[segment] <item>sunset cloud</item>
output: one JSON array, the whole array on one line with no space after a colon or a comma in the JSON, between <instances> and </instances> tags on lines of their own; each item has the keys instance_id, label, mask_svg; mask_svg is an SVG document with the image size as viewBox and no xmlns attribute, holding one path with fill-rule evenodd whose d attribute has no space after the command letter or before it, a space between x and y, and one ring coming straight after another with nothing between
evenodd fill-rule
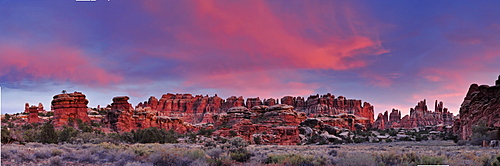
<instances>
[{"instance_id":1,"label":"sunset cloud","mask_svg":"<svg viewBox=\"0 0 500 166\"><path fill-rule=\"evenodd\" d=\"M5 43L0 46L0 52L2 52L2 56L0 56L0 78L5 81L12 82L45 80L48 81L68 81L73 83L82 84L90 86L99 86L108 85L112 83L119 83L123 78L119 75L113 74L98 66L98 60L89 58L83 51L76 48L67 47L56 44L46 44L38 45L33 48L28 48L25 46L14 45Z\"/></svg>"},{"instance_id":2,"label":"sunset cloud","mask_svg":"<svg viewBox=\"0 0 500 166\"><path fill-rule=\"evenodd\" d=\"M224 98L234 95L261 98L331 93L370 102L375 108L376 113L396 108L406 112L420 100L441 100L456 114L470 83L492 84L499 74L500 54L500 10L496 9L500 4L490 2L456 3L417 1L295 1L277 0L237 1L203 0L181 1L124 1L77 3L73 1L43 2L39 1L27 3L19 1L3 2L0 6L0 53L0 85L7 88L3 91L13 103L6 103L23 109L24 100L32 102L28 96L14 100L10 95L27 94L34 89L41 95L41 89L51 89L49 94L35 98L49 97L45 101L50 101L53 92L60 92L61 88L83 90L100 97L90 103L108 104L113 95L131 95L131 102L143 101L152 94L158 97L163 93L217 94Z\"/></svg>"}]
</instances>

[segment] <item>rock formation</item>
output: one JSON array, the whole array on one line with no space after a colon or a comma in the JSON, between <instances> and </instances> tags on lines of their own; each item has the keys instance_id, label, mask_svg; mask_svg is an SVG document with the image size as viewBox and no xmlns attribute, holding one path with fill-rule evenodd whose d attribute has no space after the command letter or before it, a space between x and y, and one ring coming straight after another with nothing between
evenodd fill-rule
<instances>
[{"instance_id":1,"label":"rock formation","mask_svg":"<svg viewBox=\"0 0 500 166\"><path fill-rule=\"evenodd\" d=\"M381 112L374 123L374 128L382 129L397 128L404 128L408 129L413 128L420 128L428 126L437 126L444 127L453 125L453 114L450 112L448 112L448 109L444 107L442 102L435 101L435 112L428 110L425 98L423 101L418 102L415 108L410 108L410 114L405 116L401 118L401 113L399 110L393 109L390 114L386 111L382 116Z\"/></svg>"},{"instance_id":2,"label":"rock formation","mask_svg":"<svg viewBox=\"0 0 500 166\"><path fill-rule=\"evenodd\" d=\"M161 116L176 117L183 119L186 122L194 124L205 122L212 122L209 117L209 115L217 115L223 113L227 113L230 108L237 107L246 107L247 109L251 109L255 106L273 106L278 104L275 99L271 98L262 100L258 97L254 98L248 98L246 101L241 97L232 96L224 100L216 95L212 97L199 95L194 96L190 94L169 94L164 94L158 102L156 98L152 97L147 101L138 104L135 108L141 108L150 107L151 110ZM361 100L349 100L341 96L337 98L330 94L324 95L311 95L305 102L303 97L296 97L286 96L280 99L281 103L295 107L295 111L304 112L311 117L322 115L354 114L358 117L369 118L363 125L370 127L373 122L373 106L366 102L362 103Z\"/></svg>"},{"instance_id":3,"label":"rock formation","mask_svg":"<svg viewBox=\"0 0 500 166\"><path fill-rule=\"evenodd\" d=\"M500 129L500 75L498 79L495 83L495 86L481 85L473 84L470 86L468 91L460 108L459 117L455 124L453 128L455 133L463 140L470 140L472 133L472 126L476 125L480 123L485 123L489 130L493 130L498 133Z\"/></svg>"},{"instance_id":4,"label":"rock formation","mask_svg":"<svg viewBox=\"0 0 500 166\"><path fill-rule=\"evenodd\" d=\"M171 129L181 133L195 132L202 127L215 128L220 129L213 134L221 136L238 135L250 141L258 137L264 144L300 144L299 131L300 124L309 117L318 118L329 129L335 126L340 129L351 130L371 128L373 121L373 107L369 103L358 100L347 99L342 96L336 97L330 94L322 95L312 95L307 98L286 96L278 100L271 98L262 100L258 97L245 99L241 97L231 96L224 100L216 95L211 97L207 95L176 94L168 93L163 95L158 99L152 95L148 100L138 103L135 107L127 101L131 98L124 96L119 96L112 99L112 103L105 108L101 108L97 110L88 110L92 115L88 116L87 109L88 100L81 92L57 94L52 102L54 114L53 123L57 127L76 123L69 123L79 119L83 122L101 122L104 126L100 129L106 132L129 132L133 130L154 127L170 130ZM99 115L103 111L107 111L105 115ZM31 119L35 120L34 115Z\"/></svg>"},{"instance_id":5,"label":"rock formation","mask_svg":"<svg viewBox=\"0 0 500 166\"><path fill-rule=\"evenodd\" d=\"M296 112L292 106L283 104L275 105L270 107L262 105L257 106L253 106L250 110L245 107L241 106L231 108L225 113L214 116L215 126L213 126L220 129L214 133L214 135L226 137L231 135L231 131L235 134L245 139L255 143L256 136L261 140L260 144L294 145L300 142L298 127L299 124L307 118L304 112Z\"/></svg>"},{"instance_id":6,"label":"rock formation","mask_svg":"<svg viewBox=\"0 0 500 166\"><path fill-rule=\"evenodd\" d=\"M41 112L41 111L43 107L32 106L28 108L29 115L28 116L28 123L36 123L40 122L40 120L38 116L38 113Z\"/></svg>"},{"instance_id":7,"label":"rock formation","mask_svg":"<svg viewBox=\"0 0 500 166\"><path fill-rule=\"evenodd\" d=\"M54 111L53 123L55 127L60 127L64 125L69 125L69 123L76 122L77 118L84 122L90 123L90 119L87 113L87 107L88 101L85 95L80 92L75 92L73 93L66 93L55 95L51 103L52 107ZM72 123L75 124L77 123Z\"/></svg>"},{"instance_id":8,"label":"rock formation","mask_svg":"<svg viewBox=\"0 0 500 166\"><path fill-rule=\"evenodd\" d=\"M295 107L297 111L304 112L310 117L314 117L322 115L328 115L351 114L355 115L359 117L369 118L364 125L370 128L374 120L374 110L373 106L369 103L359 100L347 99L342 96L337 97L337 98L329 93L321 96L318 94L309 96L305 102L303 97L296 97L286 96L281 99L282 104L286 104L291 105Z\"/></svg>"},{"instance_id":9,"label":"rock formation","mask_svg":"<svg viewBox=\"0 0 500 166\"><path fill-rule=\"evenodd\" d=\"M171 117L158 115L158 112L151 110L151 107L143 107L134 109L130 103L128 103L129 97L127 96L114 97L109 111L102 123L107 124L112 131L121 132L129 132L135 129L141 129L145 128L154 127L168 130L172 129L180 133L185 133L192 130L193 126L185 122L181 119L176 117ZM152 96L145 105L154 107L158 101Z\"/></svg>"}]
</instances>

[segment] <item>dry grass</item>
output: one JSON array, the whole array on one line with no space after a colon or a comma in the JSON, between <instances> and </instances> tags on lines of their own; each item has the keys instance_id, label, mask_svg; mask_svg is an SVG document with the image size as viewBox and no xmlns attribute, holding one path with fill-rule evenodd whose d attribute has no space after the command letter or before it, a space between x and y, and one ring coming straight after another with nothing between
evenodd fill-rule
<instances>
[{"instance_id":1,"label":"dry grass","mask_svg":"<svg viewBox=\"0 0 500 166\"><path fill-rule=\"evenodd\" d=\"M470 165L488 165L499 164L500 148L486 148L475 146L456 146L454 142L442 141L424 141L422 142L365 143L359 144L333 145L305 145L291 146L269 145L251 145L247 147L248 151L254 155L244 164L231 159L228 152L219 148L213 149L207 149L203 145L191 144L112 144L108 143L75 145L77 144L49 145L30 143L26 145L2 144L1 160L3 165L133 165L149 165L169 163L184 165L264 165L268 164L279 165L406 165L429 164Z\"/></svg>"}]
</instances>

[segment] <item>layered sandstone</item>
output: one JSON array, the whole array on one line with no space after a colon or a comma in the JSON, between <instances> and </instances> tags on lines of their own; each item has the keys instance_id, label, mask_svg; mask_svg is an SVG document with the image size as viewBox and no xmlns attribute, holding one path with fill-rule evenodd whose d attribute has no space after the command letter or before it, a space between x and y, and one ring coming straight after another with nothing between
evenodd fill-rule
<instances>
[{"instance_id":1,"label":"layered sandstone","mask_svg":"<svg viewBox=\"0 0 500 166\"><path fill-rule=\"evenodd\" d=\"M55 95L51 103L52 109L54 112L53 123L55 127L61 127L79 119L83 122L90 123L90 118L88 117L87 108L88 101L85 95L80 92L75 92L73 93L66 93Z\"/></svg>"},{"instance_id":2,"label":"layered sandstone","mask_svg":"<svg viewBox=\"0 0 500 166\"><path fill-rule=\"evenodd\" d=\"M374 128L382 129L397 128L404 128L408 129L413 128L419 128L433 126L437 126L444 127L453 125L453 115L448 109L444 107L442 102L435 101L434 111L429 110L425 99L422 101L418 102L415 108L410 108L410 114L405 116L401 118L401 111L394 109L389 114L387 110L384 114L379 114L376 121L374 123Z\"/></svg>"},{"instance_id":3,"label":"layered sandstone","mask_svg":"<svg viewBox=\"0 0 500 166\"><path fill-rule=\"evenodd\" d=\"M470 140L472 133L472 126L477 125L480 123L484 123L490 130L496 130L498 133L500 129L500 75L498 79L495 83L495 86L481 85L473 84L470 86L468 91L460 108L459 116L460 118L455 123L453 128L455 133L462 139L466 140Z\"/></svg>"},{"instance_id":4,"label":"layered sandstone","mask_svg":"<svg viewBox=\"0 0 500 166\"><path fill-rule=\"evenodd\" d=\"M180 133L186 133L194 128L191 124L186 123L181 119L177 117L172 117L160 115L156 110L152 110L151 107L143 107L135 109L132 106L128 101L130 97L126 96L114 97L109 110L103 122L108 125L111 130L118 132L129 132L136 129L141 129L145 128L154 127L168 130L172 129ZM146 105L149 106L158 106L154 103L160 103L152 96L148 101Z\"/></svg>"},{"instance_id":5,"label":"layered sandstone","mask_svg":"<svg viewBox=\"0 0 500 166\"><path fill-rule=\"evenodd\" d=\"M218 115L223 113L227 113L230 108L237 107L244 107L248 109L251 109L256 106L272 106L280 104L286 104L294 107L296 111L304 112L311 117L323 115L328 115L351 114L369 119L363 125L370 127L373 122L373 107L369 103L358 100L347 99L341 96L337 98L331 94L321 95L312 95L306 100L302 97L296 97L286 96L280 99L281 103L278 103L276 99L271 98L262 100L258 97L254 98L249 98L245 101L243 97L232 96L224 100L216 95L212 97L199 95L194 96L190 94L173 94L169 93L164 95L158 100L153 97L146 101L137 105L135 109L149 107L155 113L162 116L177 117L182 119L186 122L194 124L201 123L214 123L209 117L212 115Z\"/></svg>"},{"instance_id":6,"label":"layered sandstone","mask_svg":"<svg viewBox=\"0 0 500 166\"><path fill-rule=\"evenodd\" d=\"M314 117L322 115L333 115L348 114L352 114L358 117L363 117L369 120L362 124L370 128L374 120L374 107L370 103L364 102L360 100L347 99L342 96L335 98L335 96L329 93L325 95L312 95L308 97L306 101L304 101L304 98L287 96L281 99L282 103L291 105L295 107L297 111L304 112L310 117Z\"/></svg>"},{"instance_id":7,"label":"layered sandstone","mask_svg":"<svg viewBox=\"0 0 500 166\"><path fill-rule=\"evenodd\" d=\"M288 105L280 104L278 105L274 105L270 107L262 105L254 106L250 109L242 106L234 107L230 108L227 112L214 116L215 126L213 126L220 129L213 134L215 135L224 137L231 136L231 132L245 139L254 143L256 139L262 140L258 143L263 144L294 145L300 142L298 127L299 123L303 121L307 118L305 114L306 113L294 111L293 107Z\"/></svg>"},{"instance_id":8,"label":"layered sandstone","mask_svg":"<svg viewBox=\"0 0 500 166\"><path fill-rule=\"evenodd\" d=\"M29 115L28 116L28 123L36 123L40 122L40 118L39 118L38 114L41 110L42 109L43 109L43 107L41 108L36 106L32 106L28 108Z\"/></svg>"}]
</instances>

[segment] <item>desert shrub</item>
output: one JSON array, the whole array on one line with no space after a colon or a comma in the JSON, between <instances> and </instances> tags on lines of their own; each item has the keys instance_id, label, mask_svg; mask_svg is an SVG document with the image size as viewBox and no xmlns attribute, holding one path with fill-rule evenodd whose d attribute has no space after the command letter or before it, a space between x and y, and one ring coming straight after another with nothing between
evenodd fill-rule
<instances>
[{"instance_id":1,"label":"desert shrub","mask_svg":"<svg viewBox=\"0 0 500 166\"><path fill-rule=\"evenodd\" d=\"M465 140L461 140L457 141L457 143L458 146L463 146L469 144L469 141Z\"/></svg>"},{"instance_id":2,"label":"desert shrub","mask_svg":"<svg viewBox=\"0 0 500 166\"><path fill-rule=\"evenodd\" d=\"M210 149L205 152L205 153L213 159L217 159L220 158L221 155L224 151L222 149L218 148L212 148L214 149Z\"/></svg>"},{"instance_id":3,"label":"desert shrub","mask_svg":"<svg viewBox=\"0 0 500 166\"><path fill-rule=\"evenodd\" d=\"M154 165L167 166L187 166L197 160L203 160L202 154L204 157L204 152L199 150L190 151L192 150L187 151L183 149L171 149L167 151L163 150L156 151L149 156L149 158L150 162Z\"/></svg>"},{"instance_id":4,"label":"desert shrub","mask_svg":"<svg viewBox=\"0 0 500 166\"><path fill-rule=\"evenodd\" d=\"M23 131L18 131L21 132L22 136L24 141L29 142L36 142L41 137L40 133L38 129L31 129Z\"/></svg>"},{"instance_id":5,"label":"desert shrub","mask_svg":"<svg viewBox=\"0 0 500 166\"><path fill-rule=\"evenodd\" d=\"M9 130L8 130L6 126L2 126L1 129L1 142L5 144L6 143L10 143L14 141L14 140L11 136L11 134Z\"/></svg>"},{"instance_id":6,"label":"desert shrub","mask_svg":"<svg viewBox=\"0 0 500 166\"><path fill-rule=\"evenodd\" d=\"M134 143L136 142L134 138L134 133L132 132L124 132L120 134L118 134L119 136L119 140L125 142L130 143ZM111 132L110 134L112 134Z\"/></svg>"},{"instance_id":7,"label":"desert shrub","mask_svg":"<svg viewBox=\"0 0 500 166\"><path fill-rule=\"evenodd\" d=\"M58 143L58 137L55 131L54 127L51 123L51 121L45 123L42 127L40 135L40 142L43 143Z\"/></svg>"},{"instance_id":8,"label":"desert shrub","mask_svg":"<svg viewBox=\"0 0 500 166\"><path fill-rule=\"evenodd\" d=\"M12 146L8 146L2 145L1 154L1 158L4 159L10 159L17 156L18 149Z\"/></svg>"},{"instance_id":9,"label":"desert shrub","mask_svg":"<svg viewBox=\"0 0 500 166\"><path fill-rule=\"evenodd\" d=\"M62 157L58 156L54 156L56 157L53 157L48 160L50 165L53 166L63 166L64 164L63 159L62 161Z\"/></svg>"},{"instance_id":10,"label":"desert shrub","mask_svg":"<svg viewBox=\"0 0 500 166\"><path fill-rule=\"evenodd\" d=\"M237 136L237 132L233 130L230 130L229 133L231 137L233 137Z\"/></svg>"},{"instance_id":11,"label":"desert shrub","mask_svg":"<svg viewBox=\"0 0 500 166\"><path fill-rule=\"evenodd\" d=\"M398 132L399 131L393 130L395 129L390 129L388 132L389 135L392 136L396 136Z\"/></svg>"},{"instance_id":12,"label":"desert shrub","mask_svg":"<svg viewBox=\"0 0 500 166\"><path fill-rule=\"evenodd\" d=\"M211 139L207 139L204 143L204 146L207 148L211 149L212 148L216 148L217 146L217 142Z\"/></svg>"},{"instance_id":13,"label":"desert shrub","mask_svg":"<svg viewBox=\"0 0 500 166\"><path fill-rule=\"evenodd\" d=\"M248 146L248 142L242 138L240 137L235 137L230 140L229 141L229 142L233 147L238 148L242 148Z\"/></svg>"},{"instance_id":14,"label":"desert shrub","mask_svg":"<svg viewBox=\"0 0 500 166\"><path fill-rule=\"evenodd\" d=\"M365 138L361 137L354 137L353 139L354 143L361 143L369 141L368 140L367 141L368 137Z\"/></svg>"},{"instance_id":15,"label":"desert shrub","mask_svg":"<svg viewBox=\"0 0 500 166\"><path fill-rule=\"evenodd\" d=\"M99 143L111 141L107 139L105 134L103 134L95 132L81 132L83 133L78 133L76 137L72 137L69 141L73 143L78 143L76 142L83 143L93 143L97 144Z\"/></svg>"},{"instance_id":16,"label":"desert shrub","mask_svg":"<svg viewBox=\"0 0 500 166\"><path fill-rule=\"evenodd\" d=\"M432 156L424 155L419 157L418 158L416 162L416 163L420 165L437 165L444 164L445 158L440 156Z\"/></svg>"},{"instance_id":17,"label":"desert shrub","mask_svg":"<svg viewBox=\"0 0 500 166\"><path fill-rule=\"evenodd\" d=\"M254 155L245 148L238 148L238 149L232 151L230 154L231 159L240 162L245 162L249 160L249 159Z\"/></svg>"},{"instance_id":18,"label":"desert shrub","mask_svg":"<svg viewBox=\"0 0 500 166\"><path fill-rule=\"evenodd\" d=\"M188 142L191 143L196 143L197 141L197 134L195 133L187 133L186 135L188 138Z\"/></svg>"},{"instance_id":19,"label":"desert shrub","mask_svg":"<svg viewBox=\"0 0 500 166\"><path fill-rule=\"evenodd\" d=\"M133 132L134 136L134 142L145 143L162 143L160 144L167 143L175 143L179 142L177 140L179 136L178 133L177 133L173 130L166 131L165 129L160 129L153 127L149 127L151 128L141 129L136 130L138 131Z\"/></svg>"},{"instance_id":20,"label":"desert shrub","mask_svg":"<svg viewBox=\"0 0 500 166\"><path fill-rule=\"evenodd\" d=\"M374 156L376 161L384 165L400 165L398 164L402 163L402 159L399 154L395 154L395 153L390 152L388 153L383 153L377 154Z\"/></svg>"},{"instance_id":21,"label":"desert shrub","mask_svg":"<svg viewBox=\"0 0 500 166\"><path fill-rule=\"evenodd\" d=\"M338 160L336 164L338 165L347 166L371 166L375 165L376 162L373 156L367 153L349 153L342 157Z\"/></svg>"},{"instance_id":22,"label":"desert shrub","mask_svg":"<svg viewBox=\"0 0 500 166\"><path fill-rule=\"evenodd\" d=\"M471 142L469 142L473 145L481 145L483 140L485 140L489 142L491 139L488 135L488 127L487 127L485 122L484 121L480 121L475 125L472 126L472 131Z\"/></svg>"},{"instance_id":23,"label":"desert shrub","mask_svg":"<svg viewBox=\"0 0 500 166\"><path fill-rule=\"evenodd\" d=\"M196 134L201 135L208 137L212 135L212 133L216 130L212 129L208 129L202 128L198 131L198 133Z\"/></svg>"},{"instance_id":24,"label":"desert shrub","mask_svg":"<svg viewBox=\"0 0 500 166\"><path fill-rule=\"evenodd\" d=\"M262 138L259 136L255 136L257 137L253 137L255 144L260 145L262 142Z\"/></svg>"},{"instance_id":25,"label":"desert shrub","mask_svg":"<svg viewBox=\"0 0 500 166\"><path fill-rule=\"evenodd\" d=\"M53 149L45 147L41 148L37 148L35 151L34 156L39 159L46 159L51 158L54 154L58 154L57 153L53 153Z\"/></svg>"},{"instance_id":26,"label":"desert shrub","mask_svg":"<svg viewBox=\"0 0 500 166\"><path fill-rule=\"evenodd\" d=\"M264 161L265 164L271 164L292 165L325 165L327 164L324 158L320 157L314 157L310 155L289 154L270 154Z\"/></svg>"},{"instance_id":27,"label":"desert shrub","mask_svg":"<svg viewBox=\"0 0 500 166\"><path fill-rule=\"evenodd\" d=\"M81 150L77 158L77 161L81 163L88 163L92 164L97 163L97 162L99 158L98 158L94 155L93 155L91 151L87 150Z\"/></svg>"},{"instance_id":28,"label":"desert shrub","mask_svg":"<svg viewBox=\"0 0 500 166\"><path fill-rule=\"evenodd\" d=\"M337 150L331 150L327 153L331 156L334 157L336 157L338 154Z\"/></svg>"},{"instance_id":29,"label":"desert shrub","mask_svg":"<svg viewBox=\"0 0 500 166\"><path fill-rule=\"evenodd\" d=\"M68 142L71 138L76 137L77 137L78 133L78 132L75 128L66 126L65 125L61 131L60 131L58 139L59 139L59 142Z\"/></svg>"}]
</instances>

